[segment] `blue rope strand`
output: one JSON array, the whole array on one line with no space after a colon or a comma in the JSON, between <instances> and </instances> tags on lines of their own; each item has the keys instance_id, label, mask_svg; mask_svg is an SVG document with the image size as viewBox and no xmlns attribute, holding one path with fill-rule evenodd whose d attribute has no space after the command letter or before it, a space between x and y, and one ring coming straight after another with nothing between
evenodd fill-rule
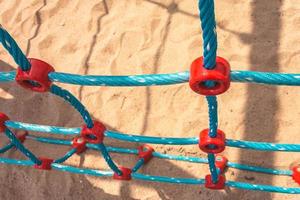
<instances>
[{"instance_id":1,"label":"blue rope strand","mask_svg":"<svg viewBox=\"0 0 300 200\"><path fill-rule=\"evenodd\" d=\"M218 123L218 113L217 111L218 107L217 100L216 96L206 96L207 102L208 102L209 120L209 136L213 138L216 137L217 133Z\"/></svg>"},{"instance_id":2,"label":"blue rope strand","mask_svg":"<svg viewBox=\"0 0 300 200\"><path fill-rule=\"evenodd\" d=\"M16 64L24 71L26 71L30 69L31 65L30 63L19 47L15 41L7 31L3 29L3 28L0 24L0 42L1 42L3 46L13 58Z\"/></svg>"},{"instance_id":3,"label":"blue rope strand","mask_svg":"<svg viewBox=\"0 0 300 200\"><path fill-rule=\"evenodd\" d=\"M200 13L199 15L200 17L201 25L203 32L202 37L203 35L203 53L204 67L207 69L212 69L215 67L216 63L217 42L216 25L214 9L214 0L199 0L198 5ZM207 96L206 98L208 103L209 111L209 137L216 137L217 133L218 122L217 103L217 98L214 96ZM218 180L218 172L215 165L215 158L214 154L208 154L208 159L209 167L212 178L213 183L216 183ZM205 83L207 87L213 87L215 83L211 81L208 81Z\"/></svg>"},{"instance_id":4,"label":"blue rope strand","mask_svg":"<svg viewBox=\"0 0 300 200\"><path fill-rule=\"evenodd\" d=\"M50 89L50 92L62 98L73 106L80 114L87 125L88 128L92 128L94 126L90 115L86 109L80 101L69 92L67 90L60 88L60 87L53 84Z\"/></svg>"},{"instance_id":5,"label":"blue rope strand","mask_svg":"<svg viewBox=\"0 0 300 200\"><path fill-rule=\"evenodd\" d=\"M136 135L132 134L126 134L114 131L107 130L105 133L106 137L115 139L123 141L132 142L155 144L181 145L193 145L198 144L199 138L195 137L183 138L157 137ZM238 140L226 139L226 146L247 149L263 151L272 151L293 152L300 152L300 144L283 144L263 142L244 141ZM24 129L22 130L41 132L57 134L66 135L77 135L81 132L81 128L69 128L31 124L19 122L10 121L6 121L5 124L7 127L15 129Z\"/></svg>"},{"instance_id":6,"label":"blue rope strand","mask_svg":"<svg viewBox=\"0 0 300 200\"><path fill-rule=\"evenodd\" d=\"M76 85L95 86L108 86L117 87L140 86L151 86L166 85L179 84L188 82L189 78L189 74L189 71L180 72L168 74L148 74L142 75L120 76L91 75L84 75L72 74L53 72L49 74L50 81L72 84ZM272 85L287 86L300 86L300 74L280 73L265 72L251 71L244 71L236 70L231 72L230 76L231 82L246 83L251 83ZM15 80L15 70L10 72L0 72L0 82L11 82Z\"/></svg>"},{"instance_id":7,"label":"blue rope strand","mask_svg":"<svg viewBox=\"0 0 300 200\"><path fill-rule=\"evenodd\" d=\"M231 181L227 181L226 184L228 186L234 187L242 189L255 190L273 192L281 193L296 194L300 194L300 188L295 188L279 187L268 185L261 185ZM205 183L204 179L186 178L180 178L160 176L152 176L147 174L133 173L132 178L140 180L150 181L154 181L168 183L183 184L187 184L202 185ZM103 176L110 177L114 174L110 171L104 171L92 169L84 169L76 167L70 166L54 163L52 163L52 169L56 169L56 170L74 173L90 175L94 176L103 177ZM5 164L9 164L25 166L31 166L35 164L29 160L18 160L6 158L0 158L0 163Z\"/></svg>"},{"instance_id":8,"label":"blue rope strand","mask_svg":"<svg viewBox=\"0 0 300 200\"><path fill-rule=\"evenodd\" d=\"M54 163L63 163L64 162L69 158L76 153L76 150L77 149L73 148L62 157L58 159L54 160Z\"/></svg>"},{"instance_id":9,"label":"blue rope strand","mask_svg":"<svg viewBox=\"0 0 300 200\"><path fill-rule=\"evenodd\" d=\"M97 144L99 145L95 145L98 147L102 154L109 167L116 173L119 175L122 175L122 172L120 170L113 161L108 152L104 144Z\"/></svg>"},{"instance_id":10,"label":"blue rope strand","mask_svg":"<svg viewBox=\"0 0 300 200\"><path fill-rule=\"evenodd\" d=\"M25 147L13 133L7 128L5 130L6 137L7 136L17 149L19 150L27 157L33 162L38 165L42 164L41 163L41 162L32 152L25 148Z\"/></svg>"},{"instance_id":11,"label":"blue rope strand","mask_svg":"<svg viewBox=\"0 0 300 200\"><path fill-rule=\"evenodd\" d=\"M10 143L4 146L4 147L0 149L0 153L3 153L7 151L13 147L14 147L14 144L12 143Z\"/></svg>"},{"instance_id":12,"label":"blue rope strand","mask_svg":"<svg viewBox=\"0 0 300 200\"><path fill-rule=\"evenodd\" d=\"M200 13L200 17L201 25L203 32L203 49L204 67L207 69L212 69L215 67L216 61L217 41L217 35L215 30L216 28L215 16L214 11L214 0L198 0L198 5Z\"/></svg>"},{"instance_id":13,"label":"blue rope strand","mask_svg":"<svg viewBox=\"0 0 300 200\"><path fill-rule=\"evenodd\" d=\"M144 164L144 159L142 158L138 160L136 164L132 169L132 172L137 172Z\"/></svg>"}]
</instances>

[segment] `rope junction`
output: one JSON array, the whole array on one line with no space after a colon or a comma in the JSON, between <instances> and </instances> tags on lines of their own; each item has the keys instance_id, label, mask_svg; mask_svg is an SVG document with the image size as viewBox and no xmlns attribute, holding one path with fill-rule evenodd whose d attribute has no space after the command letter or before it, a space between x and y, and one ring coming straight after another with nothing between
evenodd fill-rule
<instances>
[{"instance_id":1,"label":"rope junction","mask_svg":"<svg viewBox=\"0 0 300 200\"><path fill-rule=\"evenodd\" d=\"M224 150L226 146L238 148L266 151L300 152L300 144L282 144L226 139L225 133L218 128L217 96L229 89L230 82L241 82L265 84L300 86L300 74L292 74L246 71L230 71L229 63L224 59L217 56L217 42L216 25L213 0L199 0L200 19L203 32L203 57L198 58L192 63L190 71L167 74L157 74L122 76L109 76L79 75L55 72L52 66L40 60L26 57L10 34L0 25L0 42L13 58L18 66L17 71L5 72L0 72L0 82L16 81L21 86L36 92L49 92L62 98L77 110L85 123L82 127L70 128L31 124L12 121L4 114L0 112L0 130L9 138L10 143L0 149L1 154L15 147L30 160L19 160L1 157L0 163L27 166L32 166L37 169L48 170L52 169L96 176L107 176L119 180L127 180L136 179L172 183L205 185L205 187L212 189L222 189L226 186L244 189L283 193L300 194L300 188L293 188L253 184L225 180L224 169L228 167L262 173L287 176L291 177L300 185L300 170L296 167L290 170L273 169L230 162L224 156L216 155ZM97 86L146 86L178 84L188 82L193 91L206 96L209 110L209 128L200 132L199 137L185 138L172 138L143 136L132 134L126 134L108 130L100 121L93 121L89 113L81 102L69 92L53 83L58 82L80 85ZM137 173L141 167L150 161L152 157L196 163L205 163L209 165L210 172L204 179L157 176ZM103 142L105 137L111 138L122 141L155 144L182 145L193 145L198 144L200 149L208 154L208 158L191 157L163 154L155 151L150 145L144 144L137 149L130 149L106 146ZM101 152L111 171L79 168L62 164L68 159L75 154L83 153L86 149L90 149ZM25 139L32 140L44 143L70 146L72 148L61 158L54 159L39 157L34 154L24 146ZM138 155L139 159L133 168L129 168L116 165L110 155L111 152ZM74 136L71 140L32 136L28 131ZM24 134L16 135L11 129L26 130Z\"/></svg>"}]
</instances>

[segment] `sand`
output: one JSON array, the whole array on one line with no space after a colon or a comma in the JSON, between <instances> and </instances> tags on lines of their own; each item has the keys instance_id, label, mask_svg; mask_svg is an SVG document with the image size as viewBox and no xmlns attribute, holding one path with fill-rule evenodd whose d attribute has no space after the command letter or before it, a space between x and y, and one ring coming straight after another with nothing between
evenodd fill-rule
<instances>
[{"instance_id":1,"label":"sand","mask_svg":"<svg viewBox=\"0 0 300 200\"><path fill-rule=\"evenodd\" d=\"M117 75L176 72L188 70L191 62L202 53L202 41L196 1L180 0L126 0L121 1L109 0L70 1L64 0L20 0L8 1L0 0L0 23L11 33L27 56L39 58L48 62L59 72L96 75ZM300 3L295 0L229 0L216 2L216 12L219 49L217 53L230 61L233 70L251 70L277 72L300 72ZM71 85L58 84L70 91L83 102L93 117L103 122L112 130L151 136L190 137L197 136L200 131L208 126L207 106L204 98L192 92L186 84L167 86L128 88L106 87L83 87ZM202 186L178 185L137 181L123 182L107 179L55 171L41 171L28 167L0 165L0 199L145 199L214 199L300 199L298 195L290 195L229 189L222 191L209 191ZM229 91L219 97L219 127L226 132L227 138L258 141L289 143L300 143L298 136L300 128L299 118L300 98L299 88L285 86L277 87L260 85L233 83ZM14 83L0 84L0 109L16 121L70 127L80 127L83 122L78 113L62 100L50 94L39 94L22 89ZM298 153L264 152L227 148L224 154L233 162L283 169L288 169L292 163L300 161ZM208 165L195 164L157 159L153 160L140 170L147 174L180 177L204 177L208 170ZM299 186L288 177L262 174L228 169L225 176L228 180L293 187ZM97 152L87 151L85 154L73 157L66 163L75 166L102 169L108 169ZM69 148L26 141L25 145L38 155L56 158L64 154ZM157 145L156 150L164 153L206 157L197 147L185 146L178 147ZM9 71L15 69L16 65L7 53L0 48L1 71ZM137 161L136 156L118 155L112 154L118 164L130 167ZM137 144L122 143L106 139L105 143L109 145L136 148ZM16 151L11 151L3 155L12 158L25 158ZM2 135L1 143L8 141ZM44 133L32 133L39 136Z\"/></svg>"}]
</instances>

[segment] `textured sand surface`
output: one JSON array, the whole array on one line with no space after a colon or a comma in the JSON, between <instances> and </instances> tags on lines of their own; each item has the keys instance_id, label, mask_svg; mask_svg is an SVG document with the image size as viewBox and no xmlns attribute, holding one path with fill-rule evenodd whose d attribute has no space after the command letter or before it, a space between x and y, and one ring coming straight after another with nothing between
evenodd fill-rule
<instances>
[{"instance_id":1,"label":"textured sand surface","mask_svg":"<svg viewBox=\"0 0 300 200\"><path fill-rule=\"evenodd\" d=\"M196 1L184 0L92 0L87 1L75 0L0 0L0 22L13 36L27 55L45 60L55 67L56 71L81 74L94 74L115 75L174 72L188 70L192 60L202 54L202 41ZM233 70L252 70L278 72L300 72L300 4L298 0L227 0L216 2L216 12L219 47L218 54L228 59ZM120 88L98 87L83 87L59 84L68 89L82 101L94 118L101 120L111 129L123 132L154 136L187 137L197 136L200 130L207 127L207 106L204 98L191 92L187 84L159 87ZM300 196L227 189L223 191L209 191L202 186L176 185L144 182L140 181L120 182L109 179L52 171L39 171L31 168L0 165L0 199L22 199L26 200L51 199L211 199L299 199ZM300 99L299 88L240 84L234 83L226 94L219 96L219 127L226 132L228 138L259 141L289 143L300 143L299 135ZM78 127L83 123L79 115L69 105L53 95L32 93L19 87L15 83L0 84L0 110L8 114L12 120L27 122L72 127ZM225 152L230 161L282 169L288 169L292 163L300 160L299 154L293 153L262 152L227 148ZM178 177L203 177L208 171L207 165L203 165L154 159L140 171L145 173ZM293 187L298 187L290 178L229 169L225 174L228 180ZM107 169L106 165L97 153L88 150L84 155L72 157L67 163L71 165L93 168ZM39 155L57 158L66 152L69 148L26 141L26 146ZM185 146L181 147L157 146L157 151L183 155L206 156L196 147ZM9 56L1 47L0 53L1 71L8 71L17 67ZM112 154L118 164L132 167L137 160L136 156L119 155ZM106 140L106 144L127 147L136 147L137 145ZM11 151L4 156L18 158L24 158L17 151ZM1 144L8 141L1 135Z\"/></svg>"}]
</instances>

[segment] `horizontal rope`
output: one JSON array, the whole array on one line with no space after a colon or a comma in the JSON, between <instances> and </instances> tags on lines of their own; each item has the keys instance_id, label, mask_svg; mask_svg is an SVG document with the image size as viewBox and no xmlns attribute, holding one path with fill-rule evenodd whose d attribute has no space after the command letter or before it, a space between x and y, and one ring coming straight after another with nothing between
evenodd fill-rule
<instances>
[{"instance_id":1,"label":"horizontal rope","mask_svg":"<svg viewBox=\"0 0 300 200\"><path fill-rule=\"evenodd\" d=\"M230 162L227 163L228 167L230 167L242 170L246 170L255 172L271 174L278 175L282 175L291 176L292 173L291 170L284 170L267 168L254 166ZM203 163L207 164L208 162L207 158L192 157L176 155L173 155L165 154L157 152L153 152L153 156L158 158L165 159L183 161L195 163ZM26 138L31 139L37 141L51 144L66 145L70 145L73 143L69 140L57 139L41 137L33 136L30 135ZM137 155L139 150L135 149L131 149L116 147L112 147L108 146L106 148L108 152L121 153L129 154L133 154ZM94 144L87 144L88 148L96 150L100 150L99 146Z\"/></svg>"},{"instance_id":2,"label":"horizontal rope","mask_svg":"<svg viewBox=\"0 0 300 200\"><path fill-rule=\"evenodd\" d=\"M300 188L295 188L279 187L266 185L262 185L246 183L230 181L227 181L226 184L228 186L244 189L264 191L284 193L299 194L300 192ZM146 174L135 173L131 174L134 179L150 181L153 181L169 183L194 184L200 185L204 184L204 179L186 178L179 178L160 176L155 176ZM91 169L86 169L70 166L54 163L51 164L52 168L61 171L69 172L79 174L83 174L104 177L102 176L110 177L113 175L113 171L106 171ZM29 160L20 160L5 158L0 158L0 163L5 164L9 164L25 166L32 166L35 164Z\"/></svg>"},{"instance_id":3,"label":"horizontal rope","mask_svg":"<svg viewBox=\"0 0 300 200\"><path fill-rule=\"evenodd\" d=\"M188 70L183 72L164 74L151 74L139 75L117 76L91 75L82 75L63 73L53 72L49 74L50 80L57 82L79 85L94 86L146 86L163 85L167 85L178 84L188 82L189 78L189 74ZM263 72L253 71L231 71L231 82L252 83L274 85L300 86L300 74L282 73ZM14 81L15 77L15 70L10 72L0 72L0 82L7 82Z\"/></svg>"},{"instance_id":4,"label":"horizontal rope","mask_svg":"<svg viewBox=\"0 0 300 200\"><path fill-rule=\"evenodd\" d=\"M120 133L120 132L106 130L105 132L105 136L111 138L123 141L144 143L155 144L181 145L193 145L198 144L199 137L180 138L162 137L145 136L129 134ZM273 151L294 152L300 152L300 144L283 144L263 142L243 141L239 140L227 139L225 144L230 147L263 151ZM71 135L75 135L80 134L81 128L66 128L62 127L50 126L31 124L19 122L10 121L6 121L5 125L10 128L41 132L50 133L54 130L54 134Z\"/></svg>"}]
</instances>

